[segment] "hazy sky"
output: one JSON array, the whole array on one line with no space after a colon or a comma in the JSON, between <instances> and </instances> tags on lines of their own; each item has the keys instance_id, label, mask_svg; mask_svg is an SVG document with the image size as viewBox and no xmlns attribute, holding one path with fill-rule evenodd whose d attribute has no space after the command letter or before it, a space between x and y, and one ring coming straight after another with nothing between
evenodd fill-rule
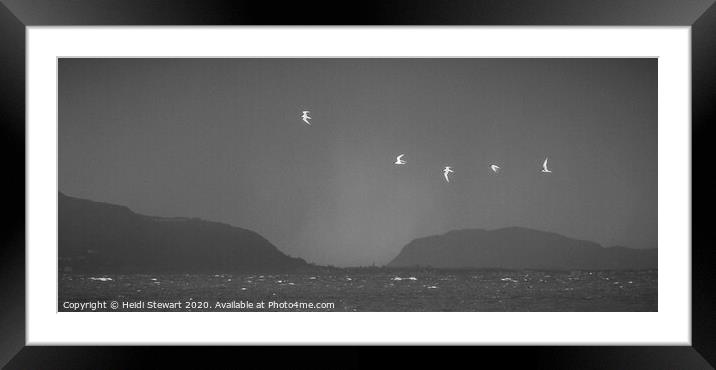
<instances>
[{"instance_id":1,"label":"hazy sky","mask_svg":"<svg viewBox=\"0 0 716 370\"><path fill-rule=\"evenodd\" d=\"M529 227L601 243L639 248L657 247L657 59L60 59L59 64L59 188L68 195L125 205L140 213L159 216L189 216L224 222L259 232L286 253L320 264L361 265L388 263L411 239L461 228ZM301 110L311 110L312 127L300 121ZM553 174L541 174L541 163L547 155ZM449 165L454 171L449 184L444 181L442 168ZM406 166L394 166L395 156L405 152ZM488 167L492 162L503 167L497 176Z\"/></svg>"}]
</instances>

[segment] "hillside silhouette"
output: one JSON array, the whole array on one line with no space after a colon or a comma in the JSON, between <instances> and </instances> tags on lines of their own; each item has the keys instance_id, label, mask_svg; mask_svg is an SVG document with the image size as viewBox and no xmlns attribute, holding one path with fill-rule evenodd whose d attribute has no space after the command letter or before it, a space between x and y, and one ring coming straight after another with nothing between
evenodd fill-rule
<instances>
[{"instance_id":1,"label":"hillside silhouette","mask_svg":"<svg viewBox=\"0 0 716 370\"><path fill-rule=\"evenodd\" d=\"M290 271L311 266L302 259L288 256L256 232L222 223L193 218L145 216L131 211L128 207L71 197L59 192L59 244L58 248L60 271L117 273L165 272L183 273L204 272L208 273L262 271ZM416 239L407 244L386 267L391 268L416 267L482 269L632 270L657 268L657 249L633 249L622 247L603 247L597 243L569 238L559 234L517 227L511 227L493 230L471 229L451 231L445 234Z\"/></svg>"},{"instance_id":2,"label":"hillside silhouette","mask_svg":"<svg viewBox=\"0 0 716 370\"><path fill-rule=\"evenodd\" d=\"M95 271L108 273L171 272L185 273L196 272L284 271L307 266L304 260L287 256L256 232L221 223L192 218L174 218L154 217L138 214L123 206L75 198L59 193L58 211L59 257L60 271Z\"/></svg>"},{"instance_id":3,"label":"hillside silhouette","mask_svg":"<svg viewBox=\"0 0 716 370\"><path fill-rule=\"evenodd\" d=\"M657 249L633 249L622 247L612 247L606 248L596 243L568 238L559 234L517 227L492 230L471 229L451 231L446 234L415 239L405 246L398 255L386 266L391 267L411 267L420 266L438 268L486 268L519 269L600 270L653 269L657 268Z\"/></svg>"}]
</instances>

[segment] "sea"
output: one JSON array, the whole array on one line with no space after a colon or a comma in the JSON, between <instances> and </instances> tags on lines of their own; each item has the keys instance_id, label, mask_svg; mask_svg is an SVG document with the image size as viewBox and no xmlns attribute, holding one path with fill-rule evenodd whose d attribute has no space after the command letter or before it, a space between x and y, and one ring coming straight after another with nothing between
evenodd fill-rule
<instances>
[{"instance_id":1,"label":"sea","mask_svg":"<svg viewBox=\"0 0 716 370\"><path fill-rule=\"evenodd\" d=\"M58 290L58 312L112 312L116 311L159 312L221 312L225 311L320 312L533 312L641 312L658 310L657 290L657 270L621 271L443 270L338 269L330 271L279 274L60 274Z\"/></svg>"}]
</instances>

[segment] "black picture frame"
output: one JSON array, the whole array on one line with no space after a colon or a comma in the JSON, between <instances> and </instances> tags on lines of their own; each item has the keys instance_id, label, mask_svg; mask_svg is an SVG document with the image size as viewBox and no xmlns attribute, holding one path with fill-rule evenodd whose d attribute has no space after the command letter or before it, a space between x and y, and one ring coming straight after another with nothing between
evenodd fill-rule
<instances>
[{"instance_id":1,"label":"black picture frame","mask_svg":"<svg viewBox=\"0 0 716 370\"><path fill-rule=\"evenodd\" d=\"M284 348L282 356L275 356L275 351L250 347L203 348L201 357L192 357L197 349L158 347L59 347L25 346L25 54L25 31L27 26L142 25L464 25L624 26L690 26L692 38L692 168L707 168L706 141L712 137L716 96L716 7L713 0L505 0L397 1L325 2L297 1L278 4L270 1L171 0L0 0L0 148L2 152L4 193L3 206L4 221L0 241L0 363L11 369L166 367L169 358L183 361L183 365L207 368L209 364L227 358L237 366L237 356L265 357L273 365L283 362L294 367L327 360L324 350L304 347ZM712 368L716 363L716 308L714 250L705 232L707 211L714 197L706 189L706 170L692 171L692 346L520 347L468 347L469 357L480 361L497 360L500 365L527 364L551 368L624 368L673 369ZM338 347L331 353L339 359L338 368L398 364L403 368L411 359L425 365L445 365L444 356L415 356L395 347L375 349L386 353L366 356L360 348ZM693 201L693 194L699 194L698 202Z\"/></svg>"}]
</instances>

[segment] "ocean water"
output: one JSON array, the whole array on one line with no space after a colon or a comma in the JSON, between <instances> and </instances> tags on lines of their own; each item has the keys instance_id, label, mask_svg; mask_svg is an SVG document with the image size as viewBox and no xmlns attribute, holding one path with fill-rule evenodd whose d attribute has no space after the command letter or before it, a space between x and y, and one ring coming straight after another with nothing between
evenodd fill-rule
<instances>
[{"instance_id":1,"label":"ocean water","mask_svg":"<svg viewBox=\"0 0 716 370\"><path fill-rule=\"evenodd\" d=\"M322 312L345 311L460 311L586 311L657 311L657 271L468 271L422 270L418 271L377 269L372 271L358 269L335 272L288 274L166 274L99 275L65 274L60 276L58 310L63 312L122 311L193 311L301 311Z\"/></svg>"}]
</instances>

